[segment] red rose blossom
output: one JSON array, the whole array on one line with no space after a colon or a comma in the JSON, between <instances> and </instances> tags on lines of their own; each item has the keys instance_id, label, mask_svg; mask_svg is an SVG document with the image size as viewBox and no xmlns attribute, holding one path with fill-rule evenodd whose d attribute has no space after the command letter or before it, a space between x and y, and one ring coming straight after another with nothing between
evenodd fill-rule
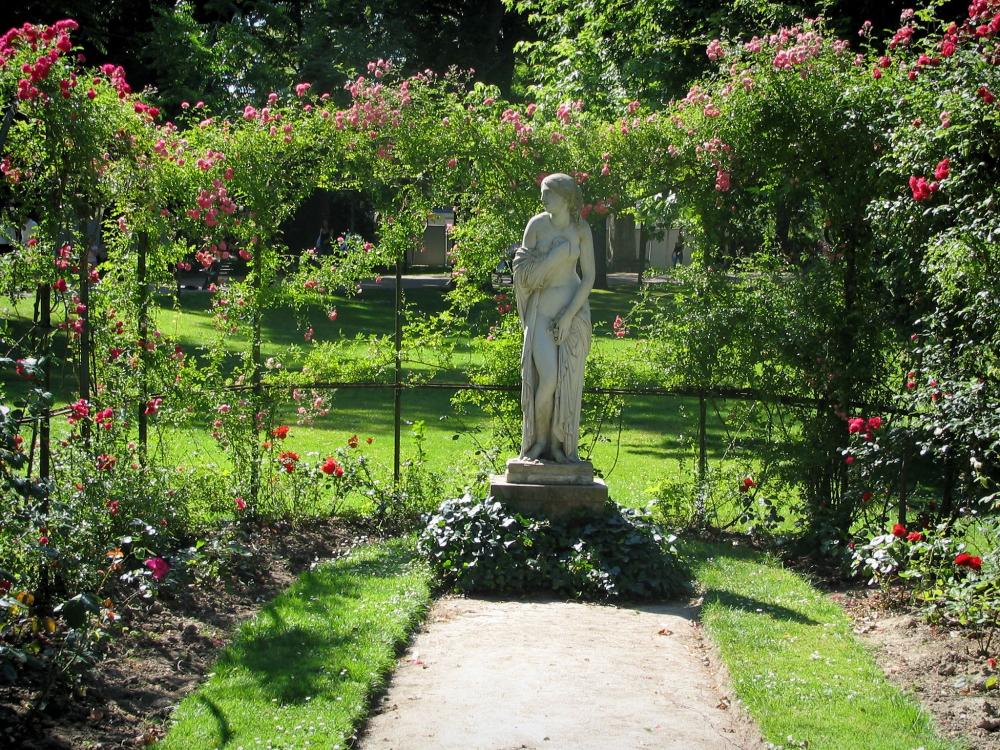
<instances>
[{"instance_id":1,"label":"red rose blossom","mask_svg":"<svg viewBox=\"0 0 1000 750\"><path fill-rule=\"evenodd\" d=\"M904 525L900 523L896 523L892 528L891 534L898 538L902 538L907 536L907 531Z\"/></svg>"}]
</instances>

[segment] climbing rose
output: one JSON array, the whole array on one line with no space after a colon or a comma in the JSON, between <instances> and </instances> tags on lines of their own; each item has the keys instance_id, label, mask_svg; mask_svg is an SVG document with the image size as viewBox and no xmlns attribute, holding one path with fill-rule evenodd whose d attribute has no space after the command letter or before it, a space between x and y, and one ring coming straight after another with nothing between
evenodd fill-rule
<instances>
[{"instance_id":1,"label":"climbing rose","mask_svg":"<svg viewBox=\"0 0 1000 750\"><path fill-rule=\"evenodd\" d=\"M891 534L895 537L900 538L906 537L908 533L904 525L900 523L896 523L892 528Z\"/></svg>"},{"instance_id":2,"label":"climbing rose","mask_svg":"<svg viewBox=\"0 0 1000 750\"><path fill-rule=\"evenodd\" d=\"M950 163L949 159L945 158L938 163L935 169L934 176L936 180L944 180L949 176L950 170Z\"/></svg>"},{"instance_id":3,"label":"climbing rose","mask_svg":"<svg viewBox=\"0 0 1000 750\"><path fill-rule=\"evenodd\" d=\"M713 39L707 47L706 52L707 55L710 60L715 61L725 57L726 54L719 39Z\"/></svg>"},{"instance_id":4,"label":"climbing rose","mask_svg":"<svg viewBox=\"0 0 1000 750\"><path fill-rule=\"evenodd\" d=\"M296 95L301 98L306 94L311 87L312 84L303 82L296 85L295 90Z\"/></svg>"},{"instance_id":5,"label":"climbing rose","mask_svg":"<svg viewBox=\"0 0 1000 750\"><path fill-rule=\"evenodd\" d=\"M866 420L863 418L852 418L848 420L849 432L851 434L855 434L864 431Z\"/></svg>"},{"instance_id":6,"label":"climbing rose","mask_svg":"<svg viewBox=\"0 0 1000 750\"><path fill-rule=\"evenodd\" d=\"M933 193L937 190L938 186L936 182L932 182L928 183L926 179L922 176L911 176L909 179L909 186L914 200L920 202L929 200Z\"/></svg>"},{"instance_id":7,"label":"climbing rose","mask_svg":"<svg viewBox=\"0 0 1000 750\"><path fill-rule=\"evenodd\" d=\"M272 430L272 436L278 439L285 439L289 432L290 427L283 425L277 427Z\"/></svg>"},{"instance_id":8,"label":"climbing rose","mask_svg":"<svg viewBox=\"0 0 1000 750\"><path fill-rule=\"evenodd\" d=\"M160 581L164 579L170 570L170 566L164 558L160 557L152 557L145 560L144 565L152 571L152 576L155 580Z\"/></svg>"},{"instance_id":9,"label":"climbing rose","mask_svg":"<svg viewBox=\"0 0 1000 750\"><path fill-rule=\"evenodd\" d=\"M924 535L920 532L914 531L907 534L906 539L909 542L919 542L924 540Z\"/></svg>"},{"instance_id":10,"label":"climbing rose","mask_svg":"<svg viewBox=\"0 0 1000 750\"><path fill-rule=\"evenodd\" d=\"M245 510L247 505L245 501L242 497L235 497L234 500L235 507L239 510Z\"/></svg>"}]
</instances>

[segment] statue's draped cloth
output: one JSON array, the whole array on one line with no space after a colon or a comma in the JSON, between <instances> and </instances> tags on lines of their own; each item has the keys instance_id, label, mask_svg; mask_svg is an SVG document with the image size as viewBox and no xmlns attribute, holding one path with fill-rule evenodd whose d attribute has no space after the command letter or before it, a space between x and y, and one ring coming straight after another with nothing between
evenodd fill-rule
<instances>
[{"instance_id":1,"label":"statue's draped cloth","mask_svg":"<svg viewBox=\"0 0 1000 750\"><path fill-rule=\"evenodd\" d=\"M552 429L553 438L559 440L567 457L578 461L578 450L584 370L590 347L592 331L589 303L585 301L575 315L569 332L557 347L557 368ZM534 339L538 329L538 298L541 290L550 285L542 267L547 252L520 247L516 253L513 263L513 278L516 302L523 333L521 364L522 383L521 402L523 416L521 455L525 454L535 442L535 419L534 396L539 377L532 358Z\"/></svg>"}]
</instances>

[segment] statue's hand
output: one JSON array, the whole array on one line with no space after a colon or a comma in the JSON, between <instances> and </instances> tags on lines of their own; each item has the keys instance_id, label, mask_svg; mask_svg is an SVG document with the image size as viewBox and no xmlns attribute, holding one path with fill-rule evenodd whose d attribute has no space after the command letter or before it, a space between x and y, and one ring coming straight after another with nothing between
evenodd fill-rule
<instances>
[{"instance_id":1,"label":"statue's hand","mask_svg":"<svg viewBox=\"0 0 1000 750\"><path fill-rule=\"evenodd\" d=\"M553 327L553 337L556 344L561 344L568 335L572 324L572 316L566 315L562 315L558 320Z\"/></svg>"}]
</instances>

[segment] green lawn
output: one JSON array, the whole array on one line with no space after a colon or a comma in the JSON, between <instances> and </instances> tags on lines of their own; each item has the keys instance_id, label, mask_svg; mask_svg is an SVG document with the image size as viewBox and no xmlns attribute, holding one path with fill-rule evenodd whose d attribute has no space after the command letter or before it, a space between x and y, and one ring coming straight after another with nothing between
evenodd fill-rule
<instances>
[{"instance_id":1,"label":"green lawn","mask_svg":"<svg viewBox=\"0 0 1000 750\"><path fill-rule=\"evenodd\" d=\"M693 446L697 432L697 401L688 397L629 397L623 418L620 443L617 423L604 425L603 437L595 446L591 460L607 479L613 498L624 505L642 505L654 498L649 489L666 478L693 477ZM452 391L414 388L404 391L402 403L402 453L404 460L415 452L409 423L424 421L429 468L444 475L449 493L462 493L481 462L475 451L490 441L489 418L478 411L459 415L450 402ZM298 313L283 307L266 314L263 327L264 357L281 355L287 367L301 366L301 355L287 355L288 348L295 344L302 352L310 345L301 336L308 324L315 328L314 341L347 341L344 356L358 358L366 356L364 345L353 343L357 334L390 334L393 326L393 290L366 289L359 297L337 299L338 320L328 321L325 308ZM293 430L286 447L301 453L328 454L354 434L375 439L365 450L385 475L391 474L393 426L392 390L344 389L330 394L331 414L310 425L296 425L291 412L286 417ZM156 314L157 328L194 354L221 346L234 355L248 348L245 336L221 336L213 325L208 294L184 293L179 298L160 296ZM634 362L641 356L639 340L614 338L611 325L616 315L628 312L637 292L627 288L593 292L591 303L595 329L593 350ZM151 432L151 440L168 460L214 462L228 472L226 458L211 439L208 426L212 415L206 415L200 426ZM438 382L466 382L465 367L478 363L467 339L459 338L452 368L433 374ZM424 315L445 309L448 303L439 289L406 290L407 302ZM24 298L0 308L0 313L9 319L15 339L26 332L33 300ZM713 410L709 411L708 438L710 465L716 465L725 451L725 433ZM53 376L53 389L60 404L76 398L71 371L61 367ZM485 330L498 317L493 306L485 305L471 316L475 330ZM23 380L5 383L10 397L16 397L25 387ZM54 340L57 354L65 353L65 335L59 332ZM364 498L352 498L357 511L364 512ZM57 437L66 425L57 419L53 429Z\"/></svg>"},{"instance_id":2,"label":"green lawn","mask_svg":"<svg viewBox=\"0 0 1000 750\"><path fill-rule=\"evenodd\" d=\"M737 695L760 726L766 741L790 748L807 747L811 750L916 750L957 750L964 745L945 741L936 735L929 717L911 696L905 695L888 682L872 656L853 635L851 623L841 608L811 586L802 576L743 548L684 540L682 550L692 558L695 574L704 592L702 623L720 650Z\"/></svg>"},{"instance_id":3,"label":"green lawn","mask_svg":"<svg viewBox=\"0 0 1000 750\"><path fill-rule=\"evenodd\" d=\"M204 684L179 705L168 736L156 746L160 750L183 750L245 747L322 748L326 750L348 747L361 720L367 715L371 697L387 679L400 649L422 617L430 601L429 570L415 559L411 537L374 544L304 574L292 587L264 607L255 618L242 626Z\"/></svg>"}]
</instances>

